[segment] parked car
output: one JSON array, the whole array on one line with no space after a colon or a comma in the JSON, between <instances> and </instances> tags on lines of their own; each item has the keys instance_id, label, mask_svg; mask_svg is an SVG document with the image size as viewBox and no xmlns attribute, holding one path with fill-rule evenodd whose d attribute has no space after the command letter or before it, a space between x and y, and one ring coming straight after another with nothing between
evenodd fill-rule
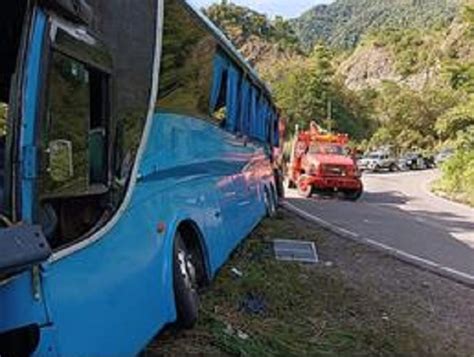
<instances>
[{"instance_id":1,"label":"parked car","mask_svg":"<svg viewBox=\"0 0 474 357\"><path fill-rule=\"evenodd\" d=\"M415 152L408 152L399 159L398 165L401 170L420 170L433 168L436 166L435 161L433 156L425 155Z\"/></svg>"},{"instance_id":2,"label":"parked car","mask_svg":"<svg viewBox=\"0 0 474 357\"><path fill-rule=\"evenodd\" d=\"M387 152L373 152L364 157L358 161L358 166L360 170L364 171L368 170L369 171L378 172L384 170L388 170L392 172L399 169L397 160L394 156Z\"/></svg>"},{"instance_id":3,"label":"parked car","mask_svg":"<svg viewBox=\"0 0 474 357\"><path fill-rule=\"evenodd\" d=\"M447 160L454 154L454 150L449 148L447 148L442 150L434 157L434 161L437 166L441 165L442 164Z\"/></svg>"},{"instance_id":4,"label":"parked car","mask_svg":"<svg viewBox=\"0 0 474 357\"><path fill-rule=\"evenodd\" d=\"M400 157L398 164L399 168L403 170L412 170L425 169L425 164L423 156L419 153L411 152L409 152L404 155Z\"/></svg>"}]
</instances>

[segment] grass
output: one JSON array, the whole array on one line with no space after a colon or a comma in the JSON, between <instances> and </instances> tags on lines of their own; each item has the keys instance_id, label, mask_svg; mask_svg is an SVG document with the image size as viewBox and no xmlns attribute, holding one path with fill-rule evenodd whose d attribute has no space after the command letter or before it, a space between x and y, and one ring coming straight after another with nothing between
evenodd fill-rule
<instances>
[{"instance_id":1,"label":"grass","mask_svg":"<svg viewBox=\"0 0 474 357\"><path fill-rule=\"evenodd\" d=\"M265 221L236 252L209 289L202 297L199 323L194 330L177 332L170 330L162 334L147 351L147 355L180 355L184 354L262 356L363 356L426 355L429 337L419 333L413 326L410 320L399 318L394 314L389 317L380 301L368 293L371 289L362 285L349 284L344 275L337 266L324 263L313 265L279 262L273 258L271 240L276 238L312 240L321 245L328 238L307 226L302 227L299 221L281 213L277 218ZM247 297L253 297L259 302L256 314L245 309L245 302ZM232 273L231 268L236 268L244 274L238 278Z\"/></svg>"}]
</instances>

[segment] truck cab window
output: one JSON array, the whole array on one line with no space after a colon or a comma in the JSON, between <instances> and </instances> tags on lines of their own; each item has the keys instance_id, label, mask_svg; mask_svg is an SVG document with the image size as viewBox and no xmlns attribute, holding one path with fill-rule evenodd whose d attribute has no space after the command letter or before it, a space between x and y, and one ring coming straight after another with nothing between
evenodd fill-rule
<instances>
[{"instance_id":1,"label":"truck cab window","mask_svg":"<svg viewBox=\"0 0 474 357\"><path fill-rule=\"evenodd\" d=\"M41 139L41 168L39 184L39 219L45 233L54 247L58 247L69 244L84 236L99 224L107 210L108 174L108 107L107 76L99 71L58 52L53 52L49 73L45 115L42 122Z\"/></svg>"}]
</instances>

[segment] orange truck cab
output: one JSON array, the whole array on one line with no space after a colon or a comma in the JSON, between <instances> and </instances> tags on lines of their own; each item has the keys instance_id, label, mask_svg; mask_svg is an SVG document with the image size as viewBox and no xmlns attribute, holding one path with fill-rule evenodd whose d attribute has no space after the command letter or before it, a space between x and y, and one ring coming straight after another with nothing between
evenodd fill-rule
<instances>
[{"instance_id":1,"label":"orange truck cab","mask_svg":"<svg viewBox=\"0 0 474 357\"><path fill-rule=\"evenodd\" d=\"M290 186L296 187L300 195L304 197L309 197L314 193L342 194L346 199L353 200L359 199L363 191L363 187L360 172L358 169L355 158L351 156L348 146L349 138L347 134L335 134L327 133L313 123L309 131L298 133L294 142L289 171L289 182Z\"/></svg>"}]
</instances>

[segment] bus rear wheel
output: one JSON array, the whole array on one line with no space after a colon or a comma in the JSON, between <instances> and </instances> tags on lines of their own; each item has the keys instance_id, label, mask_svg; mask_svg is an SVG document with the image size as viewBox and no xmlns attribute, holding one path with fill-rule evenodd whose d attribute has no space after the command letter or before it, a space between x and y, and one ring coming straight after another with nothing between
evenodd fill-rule
<instances>
[{"instance_id":1,"label":"bus rear wheel","mask_svg":"<svg viewBox=\"0 0 474 357\"><path fill-rule=\"evenodd\" d=\"M276 212L276 205L274 196L271 192L272 190L265 186L264 191L264 197L267 217L271 218L275 216Z\"/></svg>"},{"instance_id":2,"label":"bus rear wheel","mask_svg":"<svg viewBox=\"0 0 474 357\"><path fill-rule=\"evenodd\" d=\"M311 196L313 189L312 185L309 182L309 176L305 175L301 175L298 179L297 184L297 189L298 193L301 197L308 198Z\"/></svg>"},{"instance_id":3,"label":"bus rear wheel","mask_svg":"<svg viewBox=\"0 0 474 357\"><path fill-rule=\"evenodd\" d=\"M185 329L189 329L193 327L197 321L198 317L199 304L198 287L198 280L196 271L196 267L191 254L184 241L179 231L175 236L174 245L173 279L176 306L178 318L177 322L178 326Z\"/></svg>"}]
</instances>

